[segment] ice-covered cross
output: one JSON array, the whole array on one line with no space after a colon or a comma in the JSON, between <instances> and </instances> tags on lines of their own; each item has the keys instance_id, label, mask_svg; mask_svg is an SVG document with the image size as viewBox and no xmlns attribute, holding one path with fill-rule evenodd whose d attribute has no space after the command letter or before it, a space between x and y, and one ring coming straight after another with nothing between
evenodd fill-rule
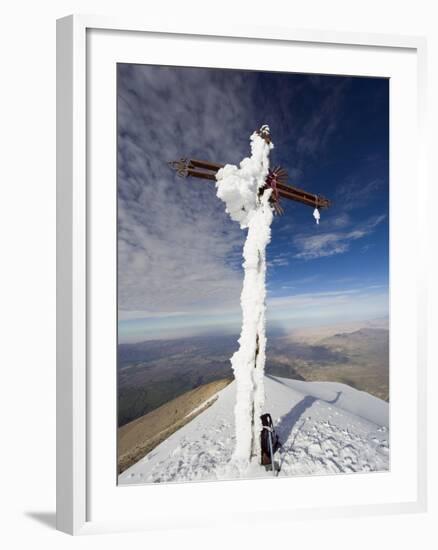
<instances>
[{"instance_id":1,"label":"ice-covered cross","mask_svg":"<svg viewBox=\"0 0 438 550\"><path fill-rule=\"evenodd\" d=\"M319 209L330 206L330 202L325 198L285 184L286 172L279 168L270 171L269 154L273 147L269 126L265 125L251 135L251 156L242 160L239 167L228 164L224 165L192 159L183 159L169 163L181 177L189 176L216 181L217 196L225 203L226 211L234 221L238 222L241 228L248 231L243 251L244 282L241 295L242 325L238 350L231 359L236 385L235 425L236 441L232 462L243 472L253 456L260 457L260 448L261 416L264 404L264 373L266 354L265 312L266 308L266 249L271 237L271 226L274 210L278 213L282 211L278 201L279 197L290 199L314 207L314 218L318 224L320 217Z\"/></svg>"},{"instance_id":2,"label":"ice-covered cross","mask_svg":"<svg viewBox=\"0 0 438 550\"><path fill-rule=\"evenodd\" d=\"M232 165L226 165L218 171L216 178L217 196L225 203L227 212L233 220L238 222L241 228L248 230L243 252L244 281L241 295L242 325L238 350L231 359L236 385L235 424L236 442L233 458L243 469L252 456L260 456L260 440L261 424L260 417L263 411L264 399L264 372L266 352L265 311L266 285L266 249L271 237L271 225L273 218L273 212L269 200L273 189L267 189L261 194L269 169L269 153L273 146L272 142L262 137L261 131L251 135L251 156L243 160L239 167ZM262 127L265 132L270 128Z\"/></svg>"}]
</instances>

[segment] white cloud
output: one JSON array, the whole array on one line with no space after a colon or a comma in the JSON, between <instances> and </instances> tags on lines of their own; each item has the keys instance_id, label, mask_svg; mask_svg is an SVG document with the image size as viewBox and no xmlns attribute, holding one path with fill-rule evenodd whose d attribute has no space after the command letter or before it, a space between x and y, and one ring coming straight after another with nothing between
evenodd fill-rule
<instances>
[{"instance_id":1,"label":"white cloud","mask_svg":"<svg viewBox=\"0 0 438 550\"><path fill-rule=\"evenodd\" d=\"M331 84L326 90L325 96L317 110L315 109L302 130L301 134L297 139L297 152L304 153L312 155L316 155L324 149L331 136L336 131L338 111L341 104L344 92L349 83L348 79L342 79L336 85ZM321 79L317 84L321 87Z\"/></svg>"},{"instance_id":2,"label":"white cloud","mask_svg":"<svg viewBox=\"0 0 438 550\"><path fill-rule=\"evenodd\" d=\"M268 262L268 266L271 267L285 267L289 265L288 253L280 253L269 261Z\"/></svg>"},{"instance_id":3,"label":"white cloud","mask_svg":"<svg viewBox=\"0 0 438 550\"><path fill-rule=\"evenodd\" d=\"M349 215L347 213L343 212L334 217L332 220L330 219L327 221L331 221L331 225L337 229L343 228L351 224L351 219Z\"/></svg>"},{"instance_id":4,"label":"white cloud","mask_svg":"<svg viewBox=\"0 0 438 550\"><path fill-rule=\"evenodd\" d=\"M347 252L350 248L351 242L362 238L370 234L378 224L380 224L386 218L386 214L369 219L365 224L360 225L357 229L345 232L330 232L321 234L307 235L298 235L294 240L295 245L300 251L294 256L301 259L309 260L341 254Z\"/></svg>"},{"instance_id":5,"label":"white cloud","mask_svg":"<svg viewBox=\"0 0 438 550\"><path fill-rule=\"evenodd\" d=\"M299 293L278 297L268 297L267 306L268 326L288 330L295 326L299 327L354 320L372 319L388 315L388 288L383 285L371 285L344 290ZM241 320L241 313L237 304L224 304L222 308L218 306L204 315L202 311L197 314L181 312L154 314L148 311L124 312L120 317L119 334L122 341L139 341L149 338L166 338L198 335L216 331L238 333ZM125 321L135 320L135 326L125 324Z\"/></svg>"},{"instance_id":6,"label":"white cloud","mask_svg":"<svg viewBox=\"0 0 438 550\"><path fill-rule=\"evenodd\" d=\"M344 290L297 294L283 297L269 298L267 311L269 321L278 321L286 326L296 323L297 326L324 322L334 322L352 319L370 319L388 314L389 303L387 287L379 285Z\"/></svg>"},{"instance_id":7,"label":"white cloud","mask_svg":"<svg viewBox=\"0 0 438 550\"><path fill-rule=\"evenodd\" d=\"M177 179L166 163L183 156L204 157L211 160L237 162L249 152L249 136L253 129L254 120L245 112L245 102L252 92L251 87L246 85L243 73L232 72L226 89L216 85L213 73L199 85L199 72L184 68L184 74L176 69L142 66L121 66L119 76L118 120L119 124L118 153L118 299L120 315L138 319L145 311L148 316L187 313L238 303L241 285L241 255L244 233L229 220L216 196L213 182ZM225 141L217 132L215 121L219 118L230 131ZM163 93L171 101L173 117L167 114L168 104L163 99Z\"/></svg>"},{"instance_id":8,"label":"white cloud","mask_svg":"<svg viewBox=\"0 0 438 550\"><path fill-rule=\"evenodd\" d=\"M362 207L372 201L375 196L380 190L384 184L383 178L375 178L365 182L363 180L359 175L355 174L348 178L345 182L337 186L336 193L335 202L341 204L345 211L350 211L354 209Z\"/></svg>"}]
</instances>

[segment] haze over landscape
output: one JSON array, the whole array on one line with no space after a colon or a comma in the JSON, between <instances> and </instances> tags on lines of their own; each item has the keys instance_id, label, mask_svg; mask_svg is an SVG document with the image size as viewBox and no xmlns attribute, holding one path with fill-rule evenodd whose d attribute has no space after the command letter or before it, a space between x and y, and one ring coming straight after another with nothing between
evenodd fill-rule
<instances>
[{"instance_id":1,"label":"haze over landscape","mask_svg":"<svg viewBox=\"0 0 438 550\"><path fill-rule=\"evenodd\" d=\"M338 381L368 392L384 400L389 400L389 335L387 318L372 322L353 324L349 328L345 326L320 327L301 331L296 334L268 334L268 341L266 373L299 380L317 381ZM118 363L119 420L120 426L151 411L181 394L206 383L232 377L230 358L236 349L238 334L219 336L201 336L167 340L152 340L137 344L123 344L119 346Z\"/></svg>"}]
</instances>

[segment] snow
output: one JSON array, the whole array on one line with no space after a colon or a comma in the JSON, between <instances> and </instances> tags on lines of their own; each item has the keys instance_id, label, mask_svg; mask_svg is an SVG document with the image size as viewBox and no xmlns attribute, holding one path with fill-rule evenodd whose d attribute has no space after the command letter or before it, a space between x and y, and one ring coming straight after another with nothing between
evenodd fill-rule
<instances>
[{"instance_id":1,"label":"snow","mask_svg":"<svg viewBox=\"0 0 438 550\"><path fill-rule=\"evenodd\" d=\"M217 181L216 185L217 191L217 195L226 205L226 211L230 216L232 220L239 222L242 229L248 228L250 220L259 206L258 190L265 185L265 180L269 170L269 152L274 147L272 143L267 143L255 132L250 136L251 156L246 158L241 161L239 167L234 165L228 164L219 170L216 176Z\"/></svg>"},{"instance_id":2,"label":"snow","mask_svg":"<svg viewBox=\"0 0 438 550\"><path fill-rule=\"evenodd\" d=\"M270 227L273 219L273 212L268 200L273 190L265 190L261 196L258 191L264 186L269 169L269 152L274 147L255 132L251 137L251 157L242 160L239 167L232 165L225 165L217 174L217 196L226 204L226 211L234 221L238 222L241 228L248 230L243 252L244 281L241 295L242 325L238 350L231 359L237 390L235 409L235 420L236 438L233 459L237 467L243 471L247 468L251 455L258 455L261 450L258 435L261 429L260 418L264 401L264 390L263 385L266 342L265 328L266 268L266 249L271 237ZM265 125L260 129L260 133L269 133L269 128Z\"/></svg>"},{"instance_id":3,"label":"snow","mask_svg":"<svg viewBox=\"0 0 438 550\"><path fill-rule=\"evenodd\" d=\"M358 472L385 471L389 469L389 405L384 401L340 383L324 382L306 382L270 376L266 376L264 382L266 394L266 405L264 410L271 413L278 434L283 446L275 455L275 459L280 468L278 476L314 475ZM245 478L272 477L272 473L259 464L258 457L254 457L246 469L242 470L232 458L235 441L233 406L236 396L236 383L233 382L217 394L217 399L212 405L154 449L147 455L119 476L119 484L139 484L157 482L173 482Z\"/></svg>"},{"instance_id":4,"label":"snow","mask_svg":"<svg viewBox=\"0 0 438 550\"><path fill-rule=\"evenodd\" d=\"M192 417L195 413L196 414L203 409L211 405L217 398L218 393L216 393L208 399L193 409L187 414L184 416L184 420L185 419Z\"/></svg>"}]
</instances>

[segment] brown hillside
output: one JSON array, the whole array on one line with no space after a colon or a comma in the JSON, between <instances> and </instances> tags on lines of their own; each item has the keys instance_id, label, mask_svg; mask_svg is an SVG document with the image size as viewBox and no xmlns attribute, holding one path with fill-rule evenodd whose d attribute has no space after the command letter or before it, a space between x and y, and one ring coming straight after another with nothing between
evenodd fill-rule
<instances>
[{"instance_id":1,"label":"brown hillside","mask_svg":"<svg viewBox=\"0 0 438 550\"><path fill-rule=\"evenodd\" d=\"M212 397L230 383L231 379L222 379L198 387L174 399L145 415L118 428L118 473L120 474L147 454L154 448L176 431L189 422L211 405L217 399Z\"/></svg>"}]
</instances>

